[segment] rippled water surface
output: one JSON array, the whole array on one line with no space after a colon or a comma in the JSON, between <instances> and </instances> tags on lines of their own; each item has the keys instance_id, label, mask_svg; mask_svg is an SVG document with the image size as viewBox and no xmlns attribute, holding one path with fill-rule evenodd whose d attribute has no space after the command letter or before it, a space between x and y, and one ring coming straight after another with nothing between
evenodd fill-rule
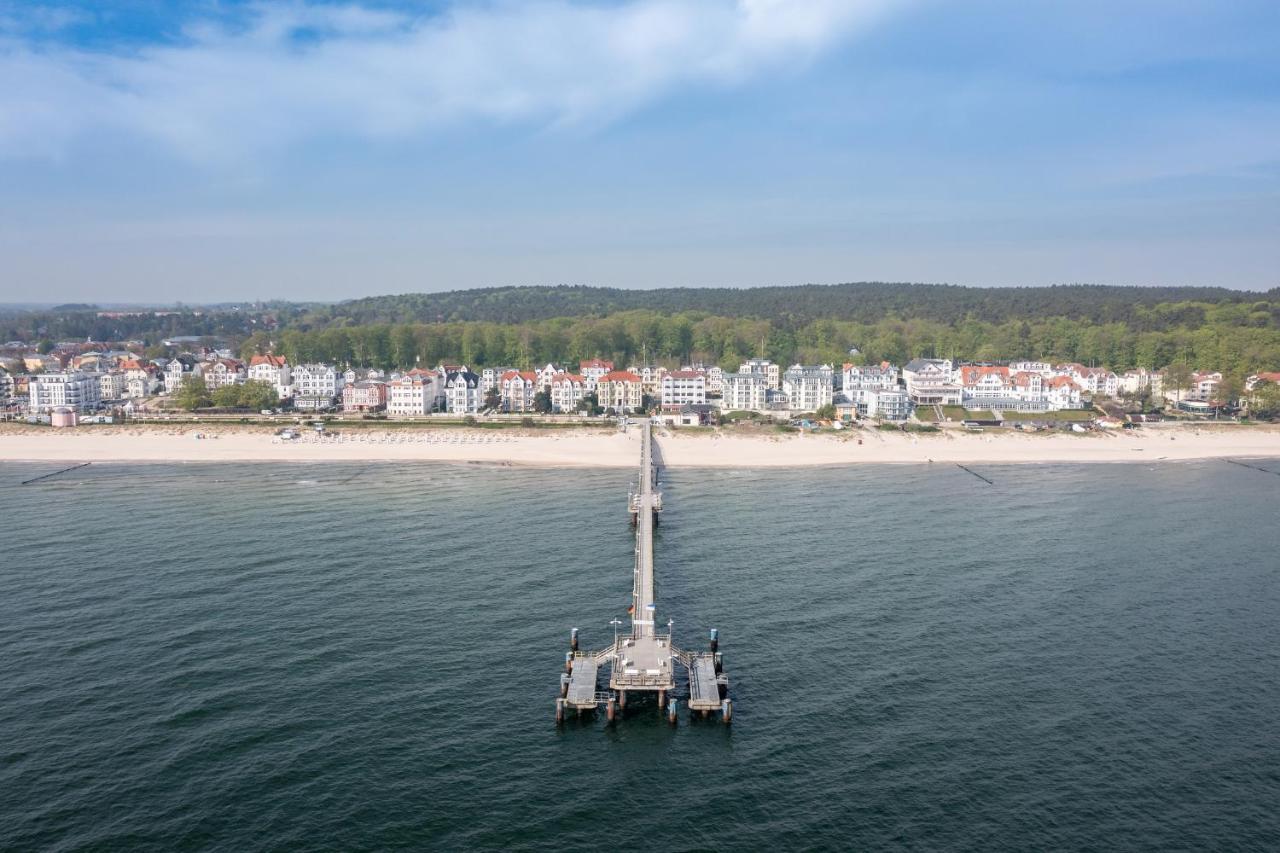
<instances>
[{"instance_id":1,"label":"rippled water surface","mask_svg":"<svg viewBox=\"0 0 1280 853\"><path fill-rule=\"evenodd\" d=\"M580 626L586 645L605 643L628 601L632 539L624 510L630 471L553 471L431 464L97 465L34 485L16 485L56 465L0 465L0 846L7 849L348 850L405 848L570 849L1275 849L1280 843L1280 477L1216 462L1159 466L982 466L993 487L951 466L885 466L806 471L665 471L665 512L657 541L659 615L686 645L703 647L708 626L719 628L735 701L734 726L684 719L672 730L643 704L612 729L600 718L554 727L552 712L569 626Z\"/></svg>"}]
</instances>

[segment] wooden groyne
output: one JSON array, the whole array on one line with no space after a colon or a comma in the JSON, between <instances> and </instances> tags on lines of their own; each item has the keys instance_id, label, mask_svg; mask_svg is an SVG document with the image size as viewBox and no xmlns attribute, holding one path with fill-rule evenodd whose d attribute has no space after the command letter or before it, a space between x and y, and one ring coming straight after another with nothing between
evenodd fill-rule
<instances>
[{"instance_id":1,"label":"wooden groyne","mask_svg":"<svg viewBox=\"0 0 1280 853\"><path fill-rule=\"evenodd\" d=\"M46 474L26 480L21 482L20 485L27 485L49 479L56 476L86 467L93 463L89 462L74 465Z\"/></svg>"},{"instance_id":2,"label":"wooden groyne","mask_svg":"<svg viewBox=\"0 0 1280 853\"><path fill-rule=\"evenodd\" d=\"M959 468L993 486L994 482L990 479L976 472L962 464L956 463L958 468Z\"/></svg>"},{"instance_id":3,"label":"wooden groyne","mask_svg":"<svg viewBox=\"0 0 1280 853\"><path fill-rule=\"evenodd\" d=\"M1260 472L1280 476L1280 472L1268 469L1231 459L1224 459L1223 461L1242 467L1248 468Z\"/></svg>"}]
</instances>

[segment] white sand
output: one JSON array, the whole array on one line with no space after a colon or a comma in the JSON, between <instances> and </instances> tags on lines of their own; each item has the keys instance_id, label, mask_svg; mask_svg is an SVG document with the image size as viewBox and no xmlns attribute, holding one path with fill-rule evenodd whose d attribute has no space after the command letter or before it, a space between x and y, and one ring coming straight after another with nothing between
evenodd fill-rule
<instances>
[{"instance_id":1,"label":"white sand","mask_svg":"<svg viewBox=\"0 0 1280 853\"><path fill-rule=\"evenodd\" d=\"M85 427L59 430L6 426L0 429L0 460L133 462L433 460L437 461L505 463L549 467L568 466L629 467L637 463L638 429L629 433L572 431L537 433L508 430L364 430L348 432L341 441L278 441L267 430L209 426L182 429L150 427L130 428ZM1280 429L1261 427L1162 427L1074 434L967 433L951 430L938 434L905 434L866 430L810 435L736 435L730 432L659 432L661 462L672 467L751 467L831 465L865 463L982 462L1125 462L1240 457L1280 457Z\"/></svg>"}]
</instances>

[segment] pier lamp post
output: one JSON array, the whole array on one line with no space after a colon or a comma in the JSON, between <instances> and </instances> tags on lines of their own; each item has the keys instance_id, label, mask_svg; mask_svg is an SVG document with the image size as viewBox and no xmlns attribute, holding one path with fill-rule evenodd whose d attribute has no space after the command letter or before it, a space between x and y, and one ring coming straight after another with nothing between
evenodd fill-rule
<instances>
[{"instance_id":1,"label":"pier lamp post","mask_svg":"<svg viewBox=\"0 0 1280 853\"><path fill-rule=\"evenodd\" d=\"M621 620L614 618L610 623L614 629L614 642L615 650L617 645L618 639L618 633L619 627L622 623Z\"/></svg>"}]
</instances>

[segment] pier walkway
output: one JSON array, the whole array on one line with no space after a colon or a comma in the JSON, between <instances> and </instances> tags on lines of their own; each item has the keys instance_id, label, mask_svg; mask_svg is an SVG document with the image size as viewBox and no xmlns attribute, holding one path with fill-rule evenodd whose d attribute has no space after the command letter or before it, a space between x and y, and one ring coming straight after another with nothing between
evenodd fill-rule
<instances>
[{"instance_id":1,"label":"pier walkway","mask_svg":"<svg viewBox=\"0 0 1280 853\"><path fill-rule=\"evenodd\" d=\"M711 629L710 652L697 653L681 650L673 644L670 621L664 634L656 629L653 534L662 505L661 492L657 491L651 422L647 418L640 423L641 439L640 465L637 483L629 498L629 508L636 531L629 636L619 633L620 621L614 620L614 642L596 652L579 650L578 628L571 631L570 650L566 655L566 672L561 678L561 695L556 704L556 721L563 721L566 709L589 713L604 705L611 722L626 708L629 693L656 693L657 706L673 724L677 721L676 668L684 669L688 681L688 708L705 716L718 711L727 724L732 718L732 701L727 697L728 679L722 670L717 631ZM608 692L598 690L599 673L602 666L609 667Z\"/></svg>"}]
</instances>

